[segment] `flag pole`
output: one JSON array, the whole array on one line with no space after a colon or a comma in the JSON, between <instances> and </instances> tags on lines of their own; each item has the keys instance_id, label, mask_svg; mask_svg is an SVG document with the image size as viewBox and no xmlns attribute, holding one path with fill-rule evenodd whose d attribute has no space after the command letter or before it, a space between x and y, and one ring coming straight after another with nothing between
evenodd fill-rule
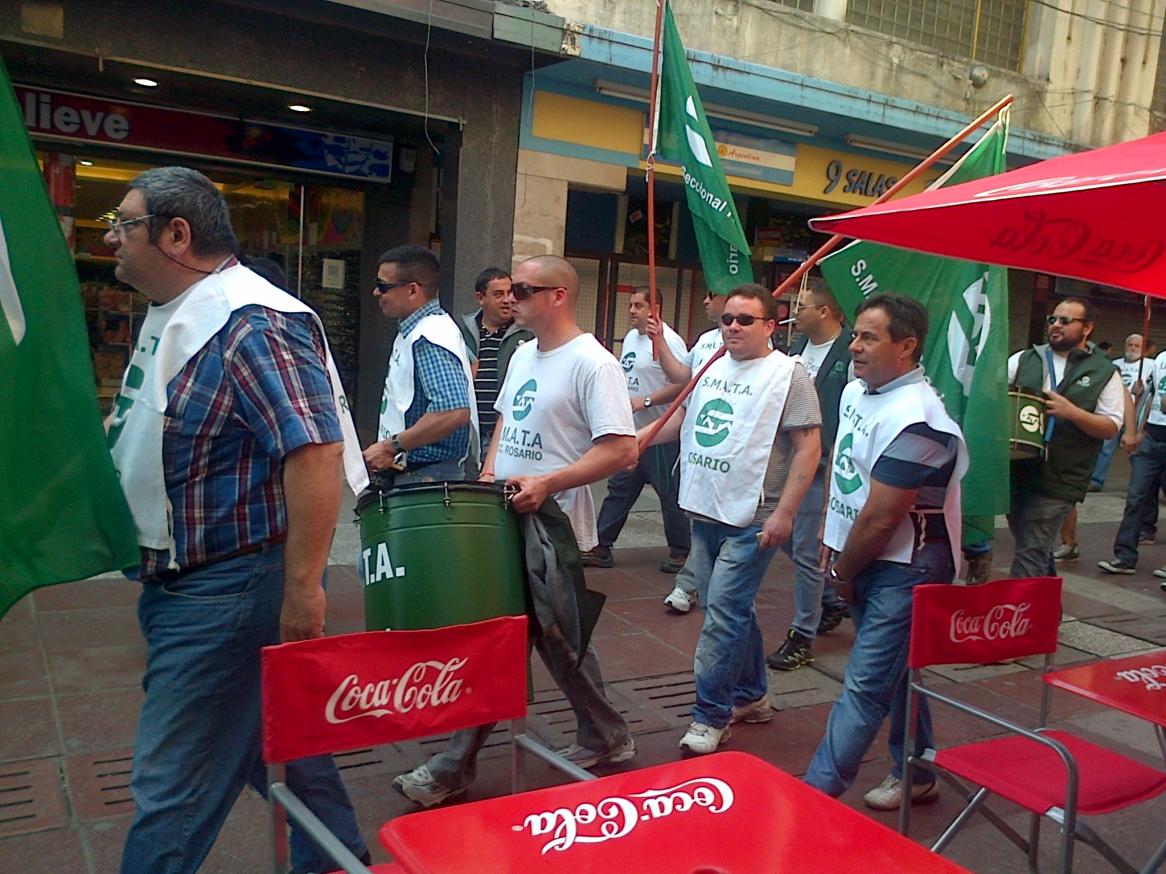
<instances>
[{"instance_id":1,"label":"flag pole","mask_svg":"<svg viewBox=\"0 0 1166 874\"><path fill-rule=\"evenodd\" d=\"M1015 98L1010 94L1002 98L943 144L872 202L878 204L887 201L913 182L936 162L947 154L983 124L1011 104ZM640 452L649 445L664 424L687 399L708 367L725 353L723 344L690 381L661 417L655 422L639 443ZM811 269L820 260L846 238L843 234L836 234L831 237L773 291L775 297L779 296Z\"/></svg>"},{"instance_id":2,"label":"flag pole","mask_svg":"<svg viewBox=\"0 0 1166 874\"><path fill-rule=\"evenodd\" d=\"M1142 337L1142 355L1139 361L1139 373L1138 378L1139 384L1143 384L1143 380L1146 356L1149 343L1148 333L1151 317L1151 299L1149 295L1144 295L1144 307Z\"/></svg>"},{"instance_id":3,"label":"flag pole","mask_svg":"<svg viewBox=\"0 0 1166 874\"><path fill-rule=\"evenodd\" d=\"M646 162L648 272L649 298L649 311L652 317L659 319L657 299L656 244L654 171L658 124L657 120L659 77L659 63L661 48L661 36L664 7L667 0L657 0L657 6L650 79L649 110L649 150ZM651 336L654 361L658 356L656 345L657 336Z\"/></svg>"}]
</instances>

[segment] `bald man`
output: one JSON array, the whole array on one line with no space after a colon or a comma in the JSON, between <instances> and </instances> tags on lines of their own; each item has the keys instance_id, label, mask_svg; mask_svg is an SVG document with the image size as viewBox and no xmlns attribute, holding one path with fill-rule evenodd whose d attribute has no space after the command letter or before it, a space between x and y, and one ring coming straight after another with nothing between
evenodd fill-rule
<instances>
[{"instance_id":1,"label":"bald man","mask_svg":"<svg viewBox=\"0 0 1166 874\"><path fill-rule=\"evenodd\" d=\"M511 291L515 324L532 332L536 340L515 350L495 405L499 418L479 476L484 481L505 480L517 489L511 504L520 513L536 512L546 500L553 499L569 518L581 552L597 544L595 508L588 485L636 463L638 452L623 370L612 354L577 324L575 314L579 280L570 262L556 256L541 256L524 261L513 273ZM581 768L625 761L635 756L635 744L624 718L606 698L597 657L589 645L581 659L561 634L535 634L534 645L577 715L577 742L559 752ZM475 777L476 756L493 726L457 731L446 750L393 781L398 792L427 808L462 794Z\"/></svg>"}]
</instances>

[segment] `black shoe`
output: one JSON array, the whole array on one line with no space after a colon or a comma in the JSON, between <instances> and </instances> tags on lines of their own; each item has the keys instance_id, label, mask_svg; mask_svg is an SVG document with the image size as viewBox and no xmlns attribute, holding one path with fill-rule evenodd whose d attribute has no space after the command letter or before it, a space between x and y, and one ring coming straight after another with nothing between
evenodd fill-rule
<instances>
[{"instance_id":1,"label":"black shoe","mask_svg":"<svg viewBox=\"0 0 1166 874\"><path fill-rule=\"evenodd\" d=\"M678 574L683 567L686 561L688 552L674 549L670 551L670 556L659 564L659 571L668 574Z\"/></svg>"},{"instance_id":2,"label":"black shoe","mask_svg":"<svg viewBox=\"0 0 1166 874\"><path fill-rule=\"evenodd\" d=\"M1136 569L1134 565L1115 558L1112 560L1102 560L1097 563L1098 567L1107 573L1127 575L1134 574Z\"/></svg>"},{"instance_id":3,"label":"black shoe","mask_svg":"<svg viewBox=\"0 0 1166 874\"><path fill-rule=\"evenodd\" d=\"M805 635L791 628L785 641L779 649L766 658L766 664L777 670L790 671L812 663L814 659L812 651L812 640Z\"/></svg>"},{"instance_id":4,"label":"black shoe","mask_svg":"<svg viewBox=\"0 0 1166 874\"><path fill-rule=\"evenodd\" d=\"M611 568L614 566L614 562L611 549L607 547L597 546L581 554L581 562L584 567Z\"/></svg>"},{"instance_id":5,"label":"black shoe","mask_svg":"<svg viewBox=\"0 0 1166 874\"><path fill-rule=\"evenodd\" d=\"M846 604L837 604L839 605L827 606L823 608L821 617L817 631L817 635L824 635L836 629L842 622L845 618L849 618L849 612Z\"/></svg>"}]
</instances>

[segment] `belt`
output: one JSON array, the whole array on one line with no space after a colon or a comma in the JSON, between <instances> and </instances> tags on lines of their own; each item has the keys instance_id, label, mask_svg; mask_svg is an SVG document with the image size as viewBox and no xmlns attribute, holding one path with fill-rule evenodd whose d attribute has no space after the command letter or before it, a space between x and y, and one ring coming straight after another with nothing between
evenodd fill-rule
<instances>
[{"instance_id":1,"label":"belt","mask_svg":"<svg viewBox=\"0 0 1166 874\"><path fill-rule=\"evenodd\" d=\"M275 536L263 542L249 545L222 555L217 556L199 564L181 568L177 570L168 570L154 575L143 582L159 582L172 580L189 573L233 559L257 553L286 541L286 532Z\"/></svg>"}]
</instances>

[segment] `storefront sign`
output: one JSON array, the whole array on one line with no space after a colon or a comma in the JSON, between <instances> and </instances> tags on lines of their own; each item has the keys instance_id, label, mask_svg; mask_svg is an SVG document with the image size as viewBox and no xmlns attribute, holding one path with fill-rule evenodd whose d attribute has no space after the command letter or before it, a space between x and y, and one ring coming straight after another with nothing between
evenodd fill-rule
<instances>
[{"instance_id":1,"label":"storefront sign","mask_svg":"<svg viewBox=\"0 0 1166 874\"><path fill-rule=\"evenodd\" d=\"M793 144L773 139L763 139L738 133L714 129L712 133L726 175L755 179L779 185L790 185L793 180L796 161L796 148Z\"/></svg>"},{"instance_id":2,"label":"storefront sign","mask_svg":"<svg viewBox=\"0 0 1166 874\"><path fill-rule=\"evenodd\" d=\"M61 141L79 141L160 152L211 157L264 166L294 168L327 175L387 182L391 179L393 141L298 129L140 104L118 102L63 92L14 86L28 131L33 137Z\"/></svg>"},{"instance_id":3,"label":"storefront sign","mask_svg":"<svg viewBox=\"0 0 1166 874\"><path fill-rule=\"evenodd\" d=\"M883 194L912 168L912 164L889 161L801 144L797 148L797 161L791 193L802 197L844 205L866 206ZM933 169L904 189L904 194L915 193L922 190L942 173Z\"/></svg>"}]
</instances>

